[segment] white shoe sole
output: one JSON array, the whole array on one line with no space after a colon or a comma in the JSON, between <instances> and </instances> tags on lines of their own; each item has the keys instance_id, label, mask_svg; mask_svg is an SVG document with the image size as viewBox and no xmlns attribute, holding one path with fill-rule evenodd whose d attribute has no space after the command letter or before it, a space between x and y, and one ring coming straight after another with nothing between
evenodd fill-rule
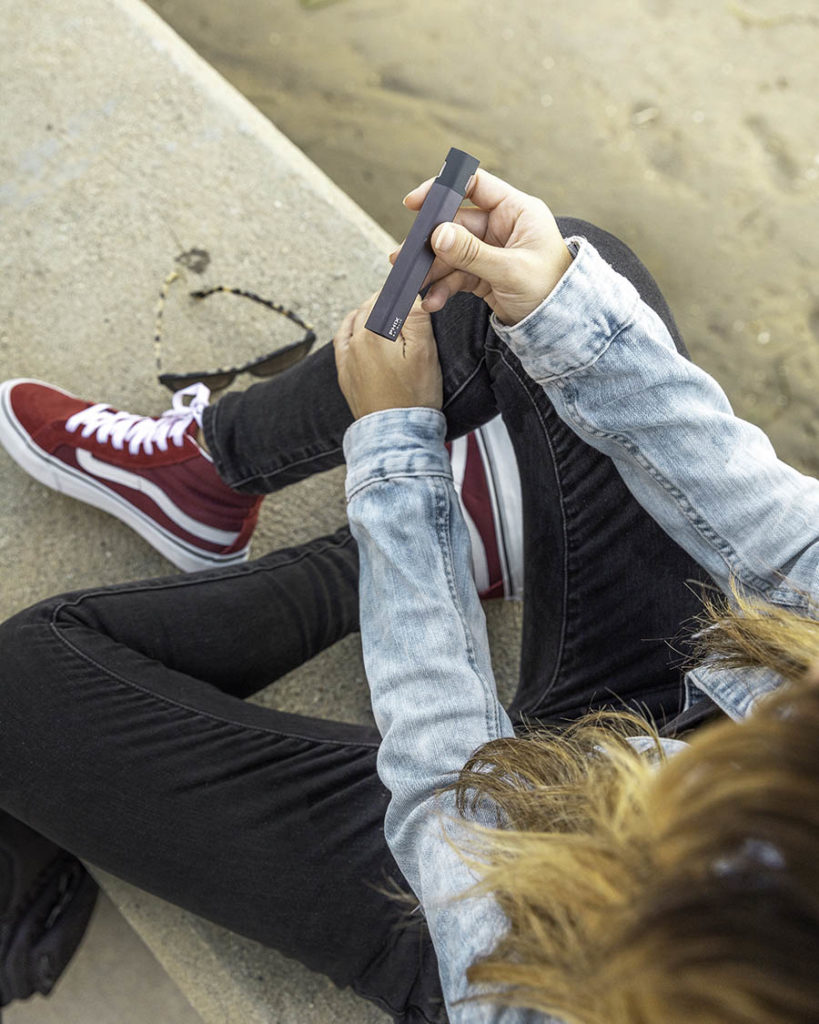
<instances>
[{"instance_id":1,"label":"white shoe sole","mask_svg":"<svg viewBox=\"0 0 819 1024\"><path fill-rule=\"evenodd\" d=\"M505 593L509 599L521 599L523 595L523 508L520 478L515 454L510 437L501 417L497 416L474 432L482 455L487 478L503 577Z\"/></svg>"},{"instance_id":2,"label":"white shoe sole","mask_svg":"<svg viewBox=\"0 0 819 1024\"><path fill-rule=\"evenodd\" d=\"M58 492L86 503L112 515L130 527L175 566L185 572L190 572L242 563L248 559L249 546L227 555L201 551L167 531L147 515L102 485L40 449L31 439L14 414L10 400L11 389L22 382L54 387L38 380L19 378L0 383L0 442L14 461L26 472L40 483Z\"/></svg>"}]
</instances>

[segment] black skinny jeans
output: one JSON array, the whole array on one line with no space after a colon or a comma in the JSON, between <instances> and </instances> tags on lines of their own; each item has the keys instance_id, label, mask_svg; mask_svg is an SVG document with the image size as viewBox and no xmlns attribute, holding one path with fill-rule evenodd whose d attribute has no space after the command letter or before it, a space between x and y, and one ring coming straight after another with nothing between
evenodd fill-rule
<instances>
[{"instance_id":1,"label":"black skinny jeans","mask_svg":"<svg viewBox=\"0 0 819 1024\"><path fill-rule=\"evenodd\" d=\"M357 549L346 525L336 533L235 567L62 595L22 612L0 627L0 807L82 858L146 890L283 952L379 1004L402 1022L444 1020L435 954L426 932L399 927L404 910L378 891L401 876L385 843L382 824L389 796L375 773L379 735L370 728L282 713L243 700L358 627ZM490 327L487 305L470 295L458 295L432 318L442 364L449 438L460 436L501 412L515 447L523 490L525 543L524 625L519 687L510 710L513 719L562 720L600 706L638 707L662 722L681 710L681 669L667 642L698 609L686 581L703 573L632 499L610 460L576 438ZM208 411L205 434L224 480L254 494L272 491L342 462L342 436L352 417L337 384L332 346L328 345L282 376L226 396ZM562 219L563 234L584 234L662 317L682 352L683 345L666 304L647 270L619 240L584 222Z\"/></svg>"}]
</instances>

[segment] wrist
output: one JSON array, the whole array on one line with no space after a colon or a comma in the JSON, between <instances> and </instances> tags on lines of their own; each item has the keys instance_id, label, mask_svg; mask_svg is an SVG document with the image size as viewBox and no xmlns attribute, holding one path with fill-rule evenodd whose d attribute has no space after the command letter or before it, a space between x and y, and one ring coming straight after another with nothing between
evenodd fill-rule
<instances>
[{"instance_id":1,"label":"wrist","mask_svg":"<svg viewBox=\"0 0 819 1024\"><path fill-rule=\"evenodd\" d=\"M528 317L546 301L547 301L564 278L571 266L575 255L564 242L555 253L551 254L541 278L546 283L525 306L516 319L506 322L501 319L505 326L514 327Z\"/></svg>"},{"instance_id":2,"label":"wrist","mask_svg":"<svg viewBox=\"0 0 819 1024\"><path fill-rule=\"evenodd\" d=\"M371 415L378 413L411 409L428 409L440 411L441 405L422 400L392 401L383 398L382 400L360 406L354 412L354 419L357 421Z\"/></svg>"}]
</instances>

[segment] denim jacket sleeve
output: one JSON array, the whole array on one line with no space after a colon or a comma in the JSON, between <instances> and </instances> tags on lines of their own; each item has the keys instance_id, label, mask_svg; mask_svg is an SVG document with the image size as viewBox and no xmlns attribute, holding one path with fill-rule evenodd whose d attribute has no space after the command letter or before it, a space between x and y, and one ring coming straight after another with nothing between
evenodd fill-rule
<instances>
[{"instance_id":1,"label":"denim jacket sleeve","mask_svg":"<svg viewBox=\"0 0 819 1024\"><path fill-rule=\"evenodd\" d=\"M721 387L704 371L678 354L662 319L640 299L633 286L606 263L586 239L567 239L576 256L556 288L533 313L513 327L503 326L493 314L492 327L520 359L526 372L542 385L559 414L586 442L610 456L633 495L662 527L705 568L726 594L733 576L744 591L809 614L819 592L819 483L781 462L763 431L735 416Z\"/></svg>"},{"instance_id":2,"label":"denim jacket sleeve","mask_svg":"<svg viewBox=\"0 0 819 1024\"><path fill-rule=\"evenodd\" d=\"M379 776L392 794L385 821L385 836L398 864L423 907L437 953L443 989L451 1024L543 1021L543 1015L494 1007L485 1003L456 1005L458 1000L477 993L466 983L466 969L477 956L492 949L506 923L492 897L456 899L474 885L475 877L449 841L464 844L452 793L435 794L449 783L479 745L498 737L514 735L511 722L497 699L483 611L471 573L469 538L452 483L451 467L444 445L444 415L429 408L387 410L364 417L349 427L344 437L349 524L359 547L361 639L374 714L382 739L378 757Z\"/></svg>"}]
</instances>

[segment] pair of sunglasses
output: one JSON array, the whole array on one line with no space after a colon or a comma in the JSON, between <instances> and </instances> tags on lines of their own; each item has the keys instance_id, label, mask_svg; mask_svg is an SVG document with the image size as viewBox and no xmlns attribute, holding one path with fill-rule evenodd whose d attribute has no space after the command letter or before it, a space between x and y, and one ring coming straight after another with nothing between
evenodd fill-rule
<instances>
[{"instance_id":1,"label":"pair of sunglasses","mask_svg":"<svg viewBox=\"0 0 819 1024\"><path fill-rule=\"evenodd\" d=\"M316 335L312 327L291 310L247 290L220 286L190 292L190 297L201 300L217 293L228 293L252 300L286 317L305 330L304 336L299 340L255 359L241 366L225 369L179 373L162 372L161 355L162 316L169 286L180 275L174 271L163 282L157 313L154 343L159 383L173 392L195 383L203 383L212 391L218 391L228 387L239 375L247 373L260 378L271 377L288 369L302 360L310 351L316 339Z\"/></svg>"}]
</instances>

